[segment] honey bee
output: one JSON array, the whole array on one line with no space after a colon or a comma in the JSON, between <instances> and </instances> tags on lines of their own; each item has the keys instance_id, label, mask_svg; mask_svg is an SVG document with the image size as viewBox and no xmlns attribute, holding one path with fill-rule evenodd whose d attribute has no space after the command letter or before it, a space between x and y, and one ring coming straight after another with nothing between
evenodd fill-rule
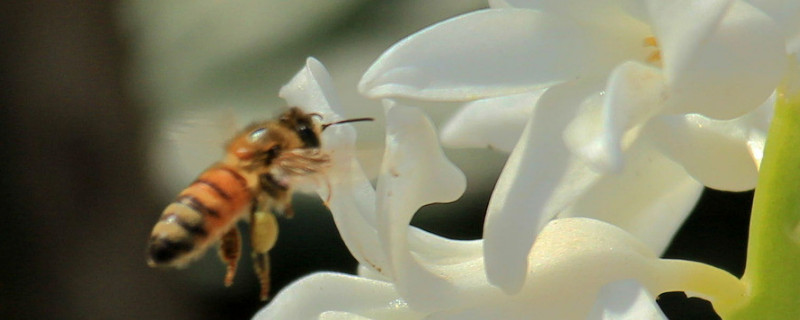
<instances>
[{"instance_id":1,"label":"honey bee","mask_svg":"<svg viewBox=\"0 0 800 320\"><path fill-rule=\"evenodd\" d=\"M204 171L166 207L152 231L147 248L148 264L152 267L182 267L200 256L212 245L220 241L219 256L228 268L223 282L229 287L233 281L241 251L241 238L236 223L249 217L254 268L261 285L260 300L267 300L270 287L268 252L277 241L278 227L275 214L289 218L293 216L291 203L292 187L298 179L321 176L329 166L330 156L320 149L320 135L330 125L361 121L371 121L371 118L356 118L323 124L318 121L323 117L316 113L307 113L296 107L292 107L277 118L252 124L236 135L228 142L224 158Z\"/></svg>"}]
</instances>

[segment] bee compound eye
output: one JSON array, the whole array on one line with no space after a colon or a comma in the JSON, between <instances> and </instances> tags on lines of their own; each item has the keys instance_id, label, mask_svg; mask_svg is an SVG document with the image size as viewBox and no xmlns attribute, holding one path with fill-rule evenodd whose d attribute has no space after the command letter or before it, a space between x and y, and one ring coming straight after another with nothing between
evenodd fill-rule
<instances>
[{"instance_id":1,"label":"bee compound eye","mask_svg":"<svg viewBox=\"0 0 800 320\"><path fill-rule=\"evenodd\" d=\"M177 258L188 252L193 248L193 244L189 242L179 241L175 241L163 238L153 238L150 243L147 251L149 264L153 266L166 265L173 261Z\"/></svg>"},{"instance_id":2,"label":"bee compound eye","mask_svg":"<svg viewBox=\"0 0 800 320\"><path fill-rule=\"evenodd\" d=\"M313 148L319 147L320 144L319 139L315 133L309 125L303 124L299 124L295 129L295 130L299 137L306 147Z\"/></svg>"}]
</instances>

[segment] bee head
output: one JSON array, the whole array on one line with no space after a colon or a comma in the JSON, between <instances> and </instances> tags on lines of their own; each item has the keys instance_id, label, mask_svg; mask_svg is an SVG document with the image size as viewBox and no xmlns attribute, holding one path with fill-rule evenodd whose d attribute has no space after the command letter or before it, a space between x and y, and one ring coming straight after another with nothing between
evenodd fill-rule
<instances>
[{"instance_id":1,"label":"bee head","mask_svg":"<svg viewBox=\"0 0 800 320\"><path fill-rule=\"evenodd\" d=\"M289 108L291 109L280 116L279 121L281 125L291 130L299 138L303 145L303 148L320 148L320 141L319 137L322 130L322 125L313 118L316 117L321 118L321 115L317 113L307 113L296 107Z\"/></svg>"}]
</instances>

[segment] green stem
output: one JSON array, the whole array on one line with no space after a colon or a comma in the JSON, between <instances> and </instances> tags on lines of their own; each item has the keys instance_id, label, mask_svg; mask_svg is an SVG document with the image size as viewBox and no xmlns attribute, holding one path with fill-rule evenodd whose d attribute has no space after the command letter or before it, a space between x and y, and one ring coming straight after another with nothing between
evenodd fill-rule
<instances>
[{"instance_id":1,"label":"green stem","mask_svg":"<svg viewBox=\"0 0 800 320\"><path fill-rule=\"evenodd\" d=\"M747 319L800 319L800 228L798 224L800 220L800 92L784 88L778 90L774 117L769 131L756 189L751 217L746 269L742 280L749 290L739 307L734 310L718 310L724 319L742 320Z\"/></svg>"}]
</instances>

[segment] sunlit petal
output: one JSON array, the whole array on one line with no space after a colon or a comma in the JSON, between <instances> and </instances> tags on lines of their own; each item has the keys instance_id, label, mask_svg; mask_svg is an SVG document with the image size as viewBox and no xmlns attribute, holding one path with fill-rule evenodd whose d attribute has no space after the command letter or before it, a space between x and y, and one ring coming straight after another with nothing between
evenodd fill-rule
<instances>
[{"instance_id":1,"label":"sunlit petal","mask_svg":"<svg viewBox=\"0 0 800 320\"><path fill-rule=\"evenodd\" d=\"M771 105L765 105L748 114L733 120L713 120L697 114L691 114L683 116L665 116L659 118L641 133L650 136L667 156L682 164L690 174L705 185L715 189L730 191L742 191L754 189L758 175L758 167L772 109Z\"/></svg>"},{"instance_id":2,"label":"sunlit petal","mask_svg":"<svg viewBox=\"0 0 800 320\"><path fill-rule=\"evenodd\" d=\"M761 11L742 1L734 0L695 1L689 0L663 1L649 0L649 7L654 32L661 50L665 78L670 89L668 103L670 111L676 113L700 113L712 118L727 119L738 117L760 105L771 93L781 78L786 60L783 34L775 23Z\"/></svg>"},{"instance_id":3,"label":"sunlit petal","mask_svg":"<svg viewBox=\"0 0 800 320\"><path fill-rule=\"evenodd\" d=\"M372 98L389 97L409 97L422 99L466 101L495 96L519 93L574 79L593 68L592 59L599 59L600 54L590 48L586 32L564 19L531 10L515 9L490 9L467 14L436 24L401 41L385 52L365 73L359 84L360 93Z\"/></svg>"},{"instance_id":4,"label":"sunlit petal","mask_svg":"<svg viewBox=\"0 0 800 320\"><path fill-rule=\"evenodd\" d=\"M666 89L659 69L636 62L625 62L618 66L610 75L603 95L592 97L598 100L602 99L602 103L590 103L567 128L564 134L565 141L573 153L579 156L593 167L601 171L619 171L622 167L623 136L630 130L644 124L651 118L660 112L666 97Z\"/></svg>"},{"instance_id":5,"label":"sunlit petal","mask_svg":"<svg viewBox=\"0 0 800 320\"><path fill-rule=\"evenodd\" d=\"M543 91L534 91L536 92L478 100L465 105L443 125L441 132L441 139L443 144L448 147L459 148L482 148L486 147L510 153L517 142L529 118L532 111Z\"/></svg>"},{"instance_id":6,"label":"sunlit petal","mask_svg":"<svg viewBox=\"0 0 800 320\"><path fill-rule=\"evenodd\" d=\"M598 295L598 299L592 310L587 320L667 320L667 318L660 309L655 300L636 280L623 280L608 284L602 287Z\"/></svg>"},{"instance_id":7,"label":"sunlit petal","mask_svg":"<svg viewBox=\"0 0 800 320\"><path fill-rule=\"evenodd\" d=\"M741 118L751 129L747 144L751 156L755 162L756 168L760 168L761 162L763 155L766 138L774 113L775 97L774 93L770 98L763 103L757 110Z\"/></svg>"},{"instance_id":8,"label":"sunlit petal","mask_svg":"<svg viewBox=\"0 0 800 320\"><path fill-rule=\"evenodd\" d=\"M608 222L627 231L649 246L656 253L663 253L686 218L692 211L703 190L703 185L692 178L681 165L667 158L654 148L649 140L639 140L626 152L625 165L621 173L605 175L594 185L569 209L561 213L558 217L584 216Z\"/></svg>"},{"instance_id":9,"label":"sunlit petal","mask_svg":"<svg viewBox=\"0 0 800 320\"><path fill-rule=\"evenodd\" d=\"M410 254L408 239L408 226L414 213L424 205L437 202L450 202L459 198L466 188L466 180L462 172L446 158L438 142L434 127L420 109L396 105L388 101L387 121L386 150L377 185L379 215L378 220L378 232L384 251L388 253L392 277L398 291L415 309L425 310L440 305L447 305L449 301L457 298L450 288L449 283L428 270Z\"/></svg>"},{"instance_id":10,"label":"sunlit petal","mask_svg":"<svg viewBox=\"0 0 800 320\"><path fill-rule=\"evenodd\" d=\"M602 84L598 81L588 81L584 83L563 84L549 89L541 98L517 146L512 153L498 181L488 207L484 230L484 244L487 274L491 282L509 293L518 291L523 283L527 266L527 256L539 230L560 211L575 201L600 176L571 154L559 137L580 108L583 97L598 90Z\"/></svg>"},{"instance_id":11,"label":"sunlit petal","mask_svg":"<svg viewBox=\"0 0 800 320\"><path fill-rule=\"evenodd\" d=\"M327 311L319 315L318 320L373 320L373 319L365 317L355 314L349 312L333 311Z\"/></svg>"},{"instance_id":12,"label":"sunlit petal","mask_svg":"<svg viewBox=\"0 0 800 320\"><path fill-rule=\"evenodd\" d=\"M399 298L391 283L367 279L349 275L333 273L316 273L296 281L281 291L267 307L263 309L254 316L253 320L291 319L304 320L316 320L323 313L327 311L344 311L364 317L370 317L388 314L396 315L400 319L422 319Z\"/></svg>"},{"instance_id":13,"label":"sunlit petal","mask_svg":"<svg viewBox=\"0 0 800 320\"><path fill-rule=\"evenodd\" d=\"M620 280L635 279L645 287L651 295L672 291L686 291L709 300L716 305L727 305L736 302L745 291L744 285L734 276L722 270L697 262L677 260L660 259L635 237L612 225L597 220L584 218L566 218L552 221L540 234L529 257L532 266L529 281L520 295L537 294L536 298L528 301L539 301L536 305L561 304L563 309L571 306L576 309L584 309L584 318L594 303L596 290L609 283ZM550 319L565 319L560 317L550 317ZM551 295L557 290L560 295Z\"/></svg>"}]
</instances>

